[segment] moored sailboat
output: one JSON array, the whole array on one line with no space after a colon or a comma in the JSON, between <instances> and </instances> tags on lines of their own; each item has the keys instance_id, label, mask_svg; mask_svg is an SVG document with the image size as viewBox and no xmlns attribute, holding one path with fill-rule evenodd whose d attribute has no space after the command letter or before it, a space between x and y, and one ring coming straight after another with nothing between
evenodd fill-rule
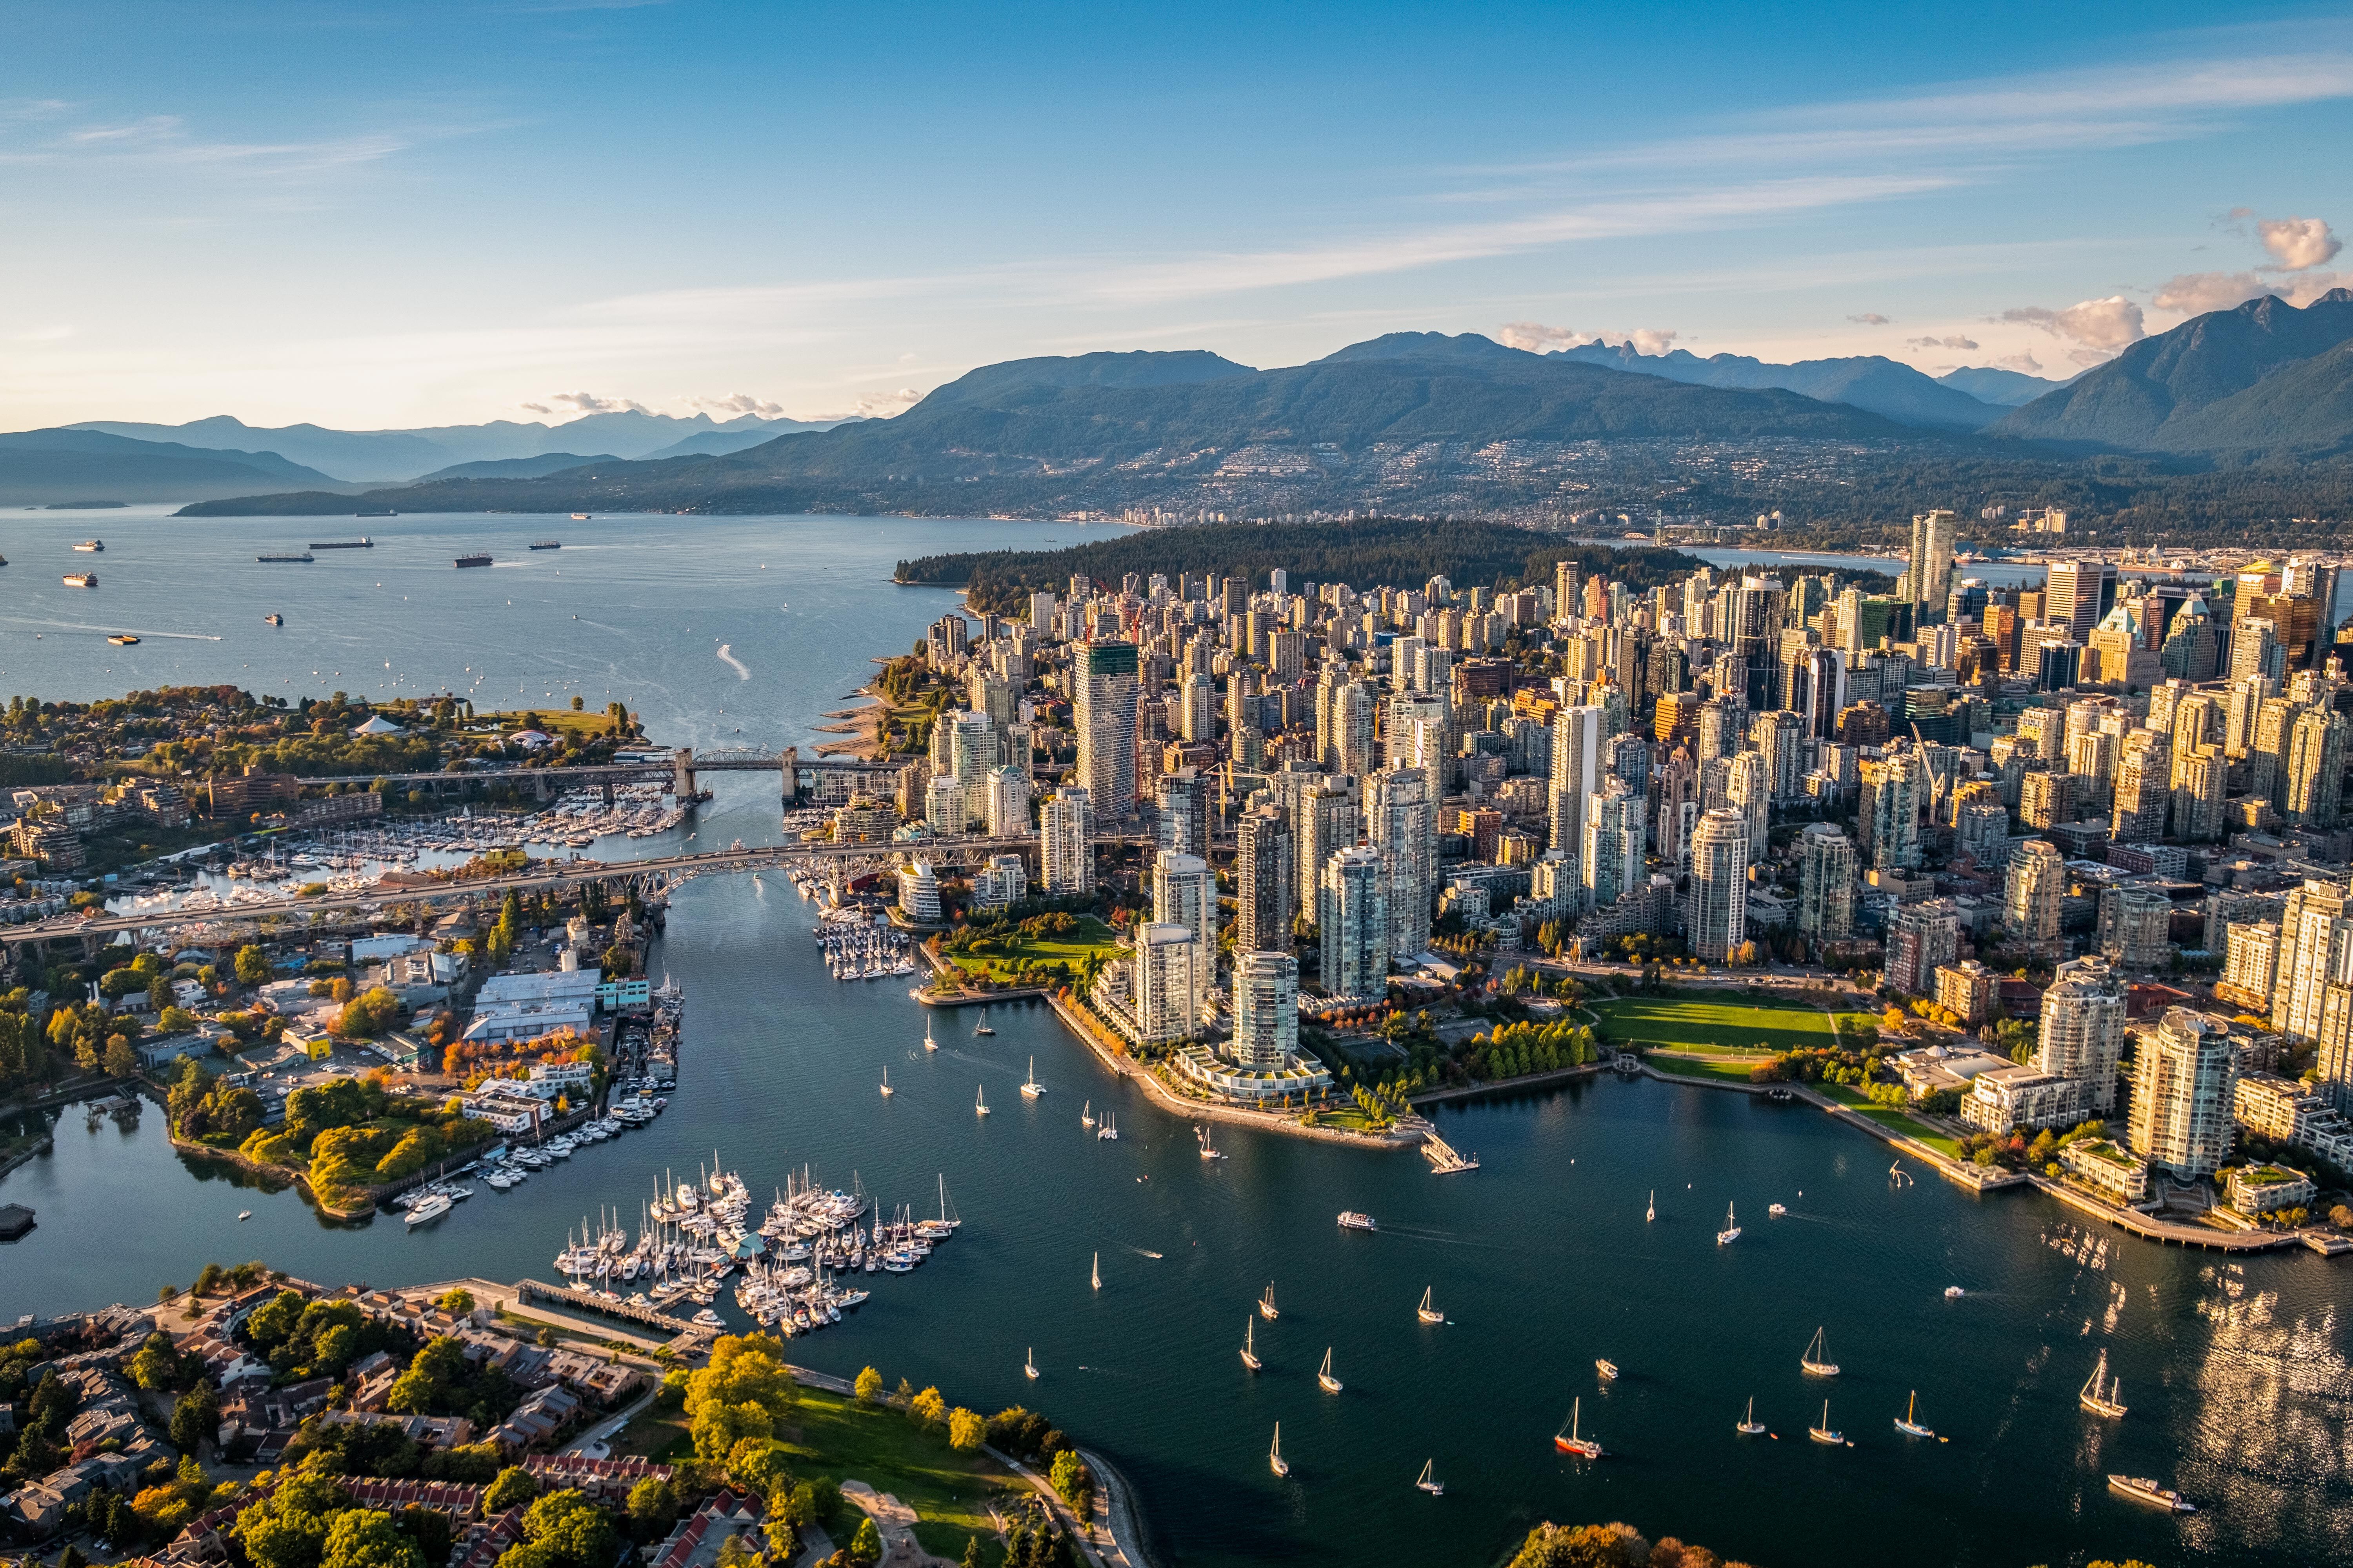
<instances>
[{"instance_id":1,"label":"moored sailboat","mask_svg":"<svg viewBox=\"0 0 2353 1568\"><path fill-rule=\"evenodd\" d=\"M1333 1351L1328 1347L1318 1374L1318 1384L1325 1393L1336 1394L1342 1392L1344 1385L1332 1373Z\"/></svg>"},{"instance_id":2,"label":"moored sailboat","mask_svg":"<svg viewBox=\"0 0 2353 1568\"><path fill-rule=\"evenodd\" d=\"M1828 1401L1825 1400L1820 1423L1809 1428L1809 1436L1816 1442L1831 1446L1842 1446L1846 1442L1841 1432L1830 1427L1828 1415Z\"/></svg>"},{"instance_id":3,"label":"moored sailboat","mask_svg":"<svg viewBox=\"0 0 2353 1568\"><path fill-rule=\"evenodd\" d=\"M2094 1370L2079 1394L2079 1402L2084 1409L2097 1415L2113 1418L2122 1418L2127 1412L2127 1408L2120 1400L2120 1375L2112 1382L2107 1380L2107 1352L2103 1348Z\"/></svg>"},{"instance_id":4,"label":"moored sailboat","mask_svg":"<svg viewBox=\"0 0 2353 1568\"><path fill-rule=\"evenodd\" d=\"M1604 1449L1598 1440L1584 1438L1581 1435L1581 1397L1573 1401L1571 1420L1555 1437L1556 1447L1558 1451L1588 1458L1603 1458Z\"/></svg>"},{"instance_id":5,"label":"moored sailboat","mask_svg":"<svg viewBox=\"0 0 2353 1568\"><path fill-rule=\"evenodd\" d=\"M1034 1099L1044 1093L1044 1087L1035 1081L1034 1068L1034 1055L1029 1058L1029 1072L1028 1077L1020 1087L1020 1092L1023 1097Z\"/></svg>"},{"instance_id":6,"label":"moored sailboat","mask_svg":"<svg viewBox=\"0 0 2353 1568\"><path fill-rule=\"evenodd\" d=\"M1258 1310L1261 1316L1271 1321L1279 1318L1279 1311L1275 1302L1273 1286L1271 1281L1258 1304Z\"/></svg>"},{"instance_id":7,"label":"moored sailboat","mask_svg":"<svg viewBox=\"0 0 2353 1568\"><path fill-rule=\"evenodd\" d=\"M927 1052L936 1052L939 1047L934 1037L930 1016L927 1011L926 1015L924 1037L922 1047Z\"/></svg>"},{"instance_id":8,"label":"moored sailboat","mask_svg":"<svg viewBox=\"0 0 2353 1568\"><path fill-rule=\"evenodd\" d=\"M1653 1188L1651 1192L1645 1215L1646 1223L1655 1222L1655 1192Z\"/></svg>"},{"instance_id":9,"label":"moored sailboat","mask_svg":"<svg viewBox=\"0 0 2353 1568\"><path fill-rule=\"evenodd\" d=\"M1752 1394L1748 1401L1746 1414L1743 1420L1736 1425L1736 1431L1744 1436L1757 1436L1766 1434L1767 1430L1766 1425L1756 1421L1754 1415L1754 1399Z\"/></svg>"},{"instance_id":10,"label":"moored sailboat","mask_svg":"<svg viewBox=\"0 0 2353 1568\"><path fill-rule=\"evenodd\" d=\"M1034 1347L1025 1351L1024 1373L1029 1380L1037 1380L1040 1374L1034 1363Z\"/></svg>"},{"instance_id":11,"label":"moored sailboat","mask_svg":"<svg viewBox=\"0 0 2353 1568\"><path fill-rule=\"evenodd\" d=\"M1425 1467L1415 1483L1418 1489L1432 1496L1441 1496L1444 1490L1444 1483L1434 1477L1434 1459L1426 1460Z\"/></svg>"},{"instance_id":12,"label":"moored sailboat","mask_svg":"<svg viewBox=\"0 0 2353 1568\"><path fill-rule=\"evenodd\" d=\"M1280 1423L1276 1422L1274 1429L1273 1440L1269 1452L1269 1463L1271 1470L1277 1478L1287 1478L1290 1472L1290 1466L1280 1453Z\"/></svg>"},{"instance_id":13,"label":"moored sailboat","mask_svg":"<svg viewBox=\"0 0 2353 1568\"><path fill-rule=\"evenodd\" d=\"M1082 1114L1081 1119L1082 1127L1092 1129L1096 1124L1096 1120L1092 1113L1091 1098L1082 1107Z\"/></svg>"},{"instance_id":14,"label":"moored sailboat","mask_svg":"<svg viewBox=\"0 0 2353 1568\"><path fill-rule=\"evenodd\" d=\"M1426 1288L1424 1295L1417 1310L1418 1321L1427 1325L1436 1325L1445 1322L1444 1314L1433 1306L1434 1288Z\"/></svg>"},{"instance_id":15,"label":"moored sailboat","mask_svg":"<svg viewBox=\"0 0 2353 1568\"><path fill-rule=\"evenodd\" d=\"M1801 1359L1801 1370L1810 1374L1820 1376L1837 1376L1841 1371L1839 1365L1826 1359L1826 1330L1818 1326L1817 1332Z\"/></svg>"},{"instance_id":16,"label":"moored sailboat","mask_svg":"<svg viewBox=\"0 0 2353 1568\"><path fill-rule=\"evenodd\" d=\"M987 1009L984 1006L981 1012L980 1019L974 1032L976 1037L993 1037L996 1032L987 1022Z\"/></svg>"},{"instance_id":17,"label":"moored sailboat","mask_svg":"<svg viewBox=\"0 0 2353 1568\"><path fill-rule=\"evenodd\" d=\"M1716 1242L1719 1247L1727 1245L1739 1238L1742 1233L1735 1216L1734 1205L1728 1202L1725 1226L1716 1234Z\"/></svg>"},{"instance_id":18,"label":"moored sailboat","mask_svg":"<svg viewBox=\"0 0 2353 1568\"><path fill-rule=\"evenodd\" d=\"M1098 1250L1093 1256L1093 1260L1091 1269L1091 1288L1098 1291L1103 1288L1100 1273L1100 1255Z\"/></svg>"},{"instance_id":19,"label":"moored sailboat","mask_svg":"<svg viewBox=\"0 0 2353 1568\"><path fill-rule=\"evenodd\" d=\"M892 1096L895 1091L888 1081L887 1064L882 1070L882 1078L880 1089L881 1096L887 1098Z\"/></svg>"},{"instance_id":20,"label":"moored sailboat","mask_svg":"<svg viewBox=\"0 0 2353 1568\"><path fill-rule=\"evenodd\" d=\"M985 1084L976 1089L976 1112L977 1116L986 1117L991 1113L990 1108L987 1106L985 1100Z\"/></svg>"},{"instance_id":21,"label":"moored sailboat","mask_svg":"<svg viewBox=\"0 0 2353 1568\"><path fill-rule=\"evenodd\" d=\"M1246 1317L1246 1332L1245 1344L1240 1352L1241 1361L1248 1369L1254 1372L1261 1370L1262 1363L1254 1352L1254 1323Z\"/></svg>"},{"instance_id":22,"label":"moored sailboat","mask_svg":"<svg viewBox=\"0 0 2353 1568\"><path fill-rule=\"evenodd\" d=\"M1916 1391L1913 1391L1908 1399L1906 1415L1895 1419L1894 1426L1897 1430L1909 1436L1932 1439L1936 1435L1932 1429L1916 1422Z\"/></svg>"}]
</instances>

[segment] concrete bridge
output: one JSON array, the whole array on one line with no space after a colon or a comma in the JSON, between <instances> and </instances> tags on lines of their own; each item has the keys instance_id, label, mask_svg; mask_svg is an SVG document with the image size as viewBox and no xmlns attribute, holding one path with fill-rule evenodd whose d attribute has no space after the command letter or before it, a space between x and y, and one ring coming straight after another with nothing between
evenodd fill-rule
<instances>
[{"instance_id":1,"label":"concrete bridge","mask_svg":"<svg viewBox=\"0 0 2353 1568\"><path fill-rule=\"evenodd\" d=\"M501 900L505 894L573 889L592 883L635 891L650 903L698 877L822 865L836 879L855 879L914 858L942 867L978 865L999 854L1038 855L1040 838L1035 833L1006 837L977 836L928 839L916 844L816 842L745 847L612 862L580 859L537 863L520 872L494 877L397 887L370 887L354 891L184 909L67 917L0 928L0 940L13 966L27 947L44 950L51 941L79 941L86 959L120 934L156 932L195 924L262 925L268 922L321 923L320 917L342 912L374 911L387 906ZM1095 835L1093 845L1150 847L1156 840L1149 834Z\"/></svg>"},{"instance_id":2,"label":"concrete bridge","mask_svg":"<svg viewBox=\"0 0 2353 1568\"><path fill-rule=\"evenodd\" d=\"M662 756L638 762L546 768L513 767L302 778L303 786L342 785L364 789L380 781L395 784L444 786L453 784L506 783L526 787L542 799L555 790L601 785L608 799L615 784L662 782L682 797L697 793L699 774L710 773L765 773L777 774L786 803L837 799L870 787L886 787L907 761L872 761L850 758L801 757L798 747L722 749L698 755L691 747L680 747Z\"/></svg>"}]
</instances>

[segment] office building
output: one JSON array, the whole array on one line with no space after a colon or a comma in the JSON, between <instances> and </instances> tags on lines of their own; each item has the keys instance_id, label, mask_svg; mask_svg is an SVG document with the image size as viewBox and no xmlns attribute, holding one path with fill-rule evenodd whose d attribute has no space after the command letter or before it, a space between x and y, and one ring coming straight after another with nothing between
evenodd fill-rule
<instances>
[{"instance_id":1,"label":"office building","mask_svg":"<svg viewBox=\"0 0 2353 1568\"><path fill-rule=\"evenodd\" d=\"M1905 578L1906 596L1914 607L1915 627L1943 619L1950 590L1955 548L1956 513L1941 510L1914 516Z\"/></svg>"},{"instance_id":2,"label":"office building","mask_svg":"<svg viewBox=\"0 0 2353 1568\"><path fill-rule=\"evenodd\" d=\"M2117 581L2116 565L2105 563L2055 562L2049 569L2044 594L2044 620L2065 630L2069 639L2078 644L2087 643L2094 628L2115 605Z\"/></svg>"}]
</instances>

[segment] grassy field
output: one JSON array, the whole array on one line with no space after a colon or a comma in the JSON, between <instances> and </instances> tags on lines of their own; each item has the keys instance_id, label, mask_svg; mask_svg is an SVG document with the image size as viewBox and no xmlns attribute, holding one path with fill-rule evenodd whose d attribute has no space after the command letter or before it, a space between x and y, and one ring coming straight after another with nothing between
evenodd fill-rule
<instances>
[{"instance_id":1,"label":"grassy field","mask_svg":"<svg viewBox=\"0 0 2353 1568\"><path fill-rule=\"evenodd\" d=\"M1008 980L1020 963L1050 964L1057 962L1067 963L1074 975L1088 954L1100 952L1107 955L1120 946L1109 926L1091 916L1081 919L1079 929L1066 937L1036 941L1015 939L1002 943L991 942L987 954L965 953L950 955L951 962L969 975L986 975L1000 981Z\"/></svg>"},{"instance_id":2,"label":"grassy field","mask_svg":"<svg viewBox=\"0 0 2353 1568\"><path fill-rule=\"evenodd\" d=\"M1898 1134L1917 1141L1949 1159L1960 1159L1957 1141L1926 1125L1897 1109L1878 1105L1847 1085L1814 1084L1810 1089Z\"/></svg>"},{"instance_id":3,"label":"grassy field","mask_svg":"<svg viewBox=\"0 0 2353 1568\"><path fill-rule=\"evenodd\" d=\"M1793 1048L1828 1047L1836 1043L1829 1016L1813 1006L1737 1003L1666 995L1598 999L1588 1005L1600 1021L1599 1033L1609 1041L1704 1052L1773 1052Z\"/></svg>"},{"instance_id":4,"label":"grassy field","mask_svg":"<svg viewBox=\"0 0 2353 1568\"><path fill-rule=\"evenodd\" d=\"M918 1428L899 1410L860 1405L846 1396L803 1386L795 1425L778 1434L792 1454L791 1469L797 1479L861 1480L913 1507L918 1514L917 1539L928 1552L960 1563L968 1540L981 1540L985 1563L999 1563L1002 1552L986 1506L990 1494L1017 1479L986 1456L957 1454L948 1447L944 1430ZM692 1458L684 1415L674 1409L648 1412L612 1442L614 1456L639 1455L662 1462Z\"/></svg>"},{"instance_id":5,"label":"grassy field","mask_svg":"<svg viewBox=\"0 0 2353 1568\"><path fill-rule=\"evenodd\" d=\"M1713 1047L1705 1049L1668 1049L1651 1052L1645 1058L1655 1070L1669 1075L1744 1084L1751 1082L1751 1068L1770 1059L1769 1054L1752 1051L1733 1052Z\"/></svg>"}]
</instances>

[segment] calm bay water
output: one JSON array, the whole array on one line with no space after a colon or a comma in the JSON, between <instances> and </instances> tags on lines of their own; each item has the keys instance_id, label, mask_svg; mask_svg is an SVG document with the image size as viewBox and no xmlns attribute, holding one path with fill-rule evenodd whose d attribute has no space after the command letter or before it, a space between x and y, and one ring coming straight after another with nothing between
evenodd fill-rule
<instances>
[{"instance_id":1,"label":"calm bay water","mask_svg":"<svg viewBox=\"0 0 2353 1568\"><path fill-rule=\"evenodd\" d=\"M881 1283L846 1326L795 1343L796 1359L845 1375L870 1363L978 1408L1028 1401L1112 1457L1138 1486L1162 1557L1191 1563L1489 1563L1533 1521L1620 1519L1757 1563L2053 1564L2094 1558L2322 1564L2353 1555L2353 1374L2346 1362L2343 1267L2302 1254L2236 1261L2087 1234L2048 1200L1892 1182L1887 1150L1811 1112L1721 1092L1609 1081L1441 1110L1440 1131L1485 1163L1478 1174L1434 1179L1420 1160L1220 1128L1226 1162L1200 1162L1190 1128L1113 1079L1040 1007L997 1008L992 1040L942 1015L934 1057L902 986L830 981L809 938L815 910L776 879L707 879L681 890L654 959L690 995L681 1093L656 1127L593 1147L506 1194L486 1189L433 1228L324 1226L294 1193L266 1194L173 1155L153 1109L135 1132L61 1119L56 1152L0 1181L0 1198L37 1208L40 1227L0 1256L0 1316L144 1299L209 1261L259 1257L309 1278L385 1284L545 1272L567 1228L607 1205L633 1215L664 1169L688 1178L713 1152L763 1192L801 1167L923 1209L942 1174L967 1225L923 1270ZM864 677L869 656L906 647L951 596L884 584L892 559L959 542L1085 537L1071 526L818 519L426 520L358 564L292 568L265 602L237 559L353 525L151 522L112 516L7 525L8 573L101 531L101 590L132 621L222 637L111 650L93 632L31 641L29 619L91 619L88 602L13 591L0 623L0 689L90 697L167 680L233 679L259 689L364 691L363 653L407 685L603 697L605 681L664 740L791 742ZM702 838L775 839L774 785L722 775ZM2205 1509L2179 1524L2110 1496L2105 1472L2165 1477ZM2122 1425L2094 1424L2073 1396L2104 1346L2133 1410ZM477 542L501 555L552 532L566 550L453 579L447 557ZM1576 1398L1611 1457L1588 1466L1555 1455L1549 1439ZM1271 1279L1284 1315L1256 1327L1266 1372L1250 1376L1234 1355L1252 1300ZM1796 1362L1818 1324L1846 1373L1827 1385L1802 1377ZM1890 1424L1913 1389L1947 1444L1901 1439ZM1824 1394L1853 1449L1805 1441ZM1116 1111L1124 1138L1100 1143L1078 1123L1084 1102ZM308 640L274 644L240 624L271 607ZM1779 1439L1743 1441L1731 1429L1749 1396ZM1279 1483L1262 1459L1277 1419L1294 1473ZM1332 1216L1350 1206L1379 1216L1378 1235L1340 1232ZM1427 1285L1453 1321L1424 1329L1412 1309ZM1324 1395L1313 1375L1327 1344L1346 1392ZM1747 1232L1728 1249L1712 1240L1729 1200ZM1438 1500L1410 1486L1426 1458L1449 1485ZM1033 1052L1044 1100L1015 1092ZM1625 1370L1605 1389L1595 1356Z\"/></svg>"}]
</instances>

